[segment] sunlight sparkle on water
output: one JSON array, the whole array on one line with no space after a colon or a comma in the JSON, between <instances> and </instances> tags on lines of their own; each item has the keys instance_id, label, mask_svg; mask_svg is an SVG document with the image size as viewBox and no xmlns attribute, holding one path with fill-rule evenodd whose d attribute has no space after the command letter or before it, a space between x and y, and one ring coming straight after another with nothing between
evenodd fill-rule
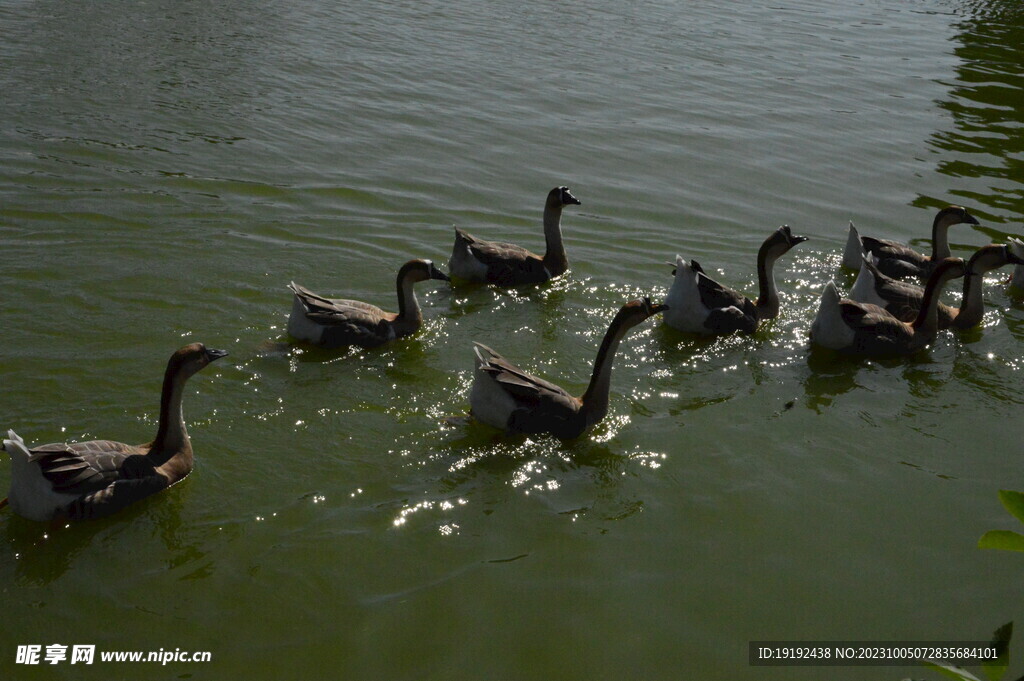
<instances>
[{"instance_id":1,"label":"sunlight sparkle on water","mask_svg":"<svg viewBox=\"0 0 1024 681\"><path fill-rule=\"evenodd\" d=\"M638 452L630 455L629 458L643 466L652 469L657 469L661 467L663 461L667 459L667 454L656 452Z\"/></svg>"},{"instance_id":2,"label":"sunlight sparkle on water","mask_svg":"<svg viewBox=\"0 0 1024 681\"><path fill-rule=\"evenodd\" d=\"M546 468L534 460L527 463L519 469L515 471L510 482L512 487L522 487L532 479L533 475L541 473Z\"/></svg>"},{"instance_id":3,"label":"sunlight sparkle on water","mask_svg":"<svg viewBox=\"0 0 1024 681\"><path fill-rule=\"evenodd\" d=\"M609 441L615 437L621 429L630 423L630 416L623 414L606 418L600 425L601 430L595 433L592 437L592 441L599 443L604 443Z\"/></svg>"}]
</instances>

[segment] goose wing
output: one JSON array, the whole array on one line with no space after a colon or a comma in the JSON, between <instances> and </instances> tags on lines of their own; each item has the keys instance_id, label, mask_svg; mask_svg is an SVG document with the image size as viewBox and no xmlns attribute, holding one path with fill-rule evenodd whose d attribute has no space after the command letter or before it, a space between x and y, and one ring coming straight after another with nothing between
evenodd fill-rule
<instances>
[{"instance_id":1,"label":"goose wing","mask_svg":"<svg viewBox=\"0 0 1024 681\"><path fill-rule=\"evenodd\" d=\"M31 460L38 465L43 475L50 483L54 491L81 495L101 489L122 477L122 467L131 456L143 458L137 448L118 442L101 440L69 444L63 443L53 443L30 449Z\"/></svg>"},{"instance_id":2,"label":"goose wing","mask_svg":"<svg viewBox=\"0 0 1024 681\"><path fill-rule=\"evenodd\" d=\"M542 258L526 249L512 243L488 241L476 238L456 227L456 237L467 245L475 259L487 266L487 282L502 285L511 285L542 282L550 278L544 267Z\"/></svg>"},{"instance_id":3,"label":"goose wing","mask_svg":"<svg viewBox=\"0 0 1024 681\"><path fill-rule=\"evenodd\" d=\"M895 241L877 238L869 236L861 236L860 239L864 250L872 255L883 254L887 257L891 257L891 254L908 249L905 245Z\"/></svg>"},{"instance_id":4,"label":"goose wing","mask_svg":"<svg viewBox=\"0 0 1024 681\"><path fill-rule=\"evenodd\" d=\"M158 473L152 464L137 447L109 440L97 440L72 444L56 443L41 446L30 450L31 460L37 464L43 476L51 485L53 491L78 496L66 509L67 516L73 519L94 518L110 514L168 487L167 479Z\"/></svg>"},{"instance_id":5,"label":"goose wing","mask_svg":"<svg viewBox=\"0 0 1024 681\"><path fill-rule=\"evenodd\" d=\"M478 360L478 368L487 374L503 390L512 397L517 407L510 413L506 427L508 431L528 434L551 433L558 437L570 438L580 434L581 426L578 418L581 402L559 386L539 378L519 368L491 349L481 344L475 343Z\"/></svg>"},{"instance_id":6,"label":"goose wing","mask_svg":"<svg viewBox=\"0 0 1024 681\"><path fill-rule=\"evenodd\" d=\"M168 486L168 480L162 475L154 474L137 478L121 479L114 482L102 489L79 498L68 505L66 512L70 519L92 519L112 514L144 498L160 492Z\"/></svg>"},{"instance_id":7,"label":"goose wing","mask_svg":"<svg viewBox=\"0 0 1024 681\"><path fill-rule=\"evenodd\" d=\"M858 303L844 298L839 304L840 312L845 323L859 335L866 335L870 338L870 342L879 346L896 345L911 335L907 325L882 308L872 304Z\"/></svg>"},{"instance_id":8,"label":"goose wing","mask_svg":"<svg viewBox=\"0 0 1024 681\"><path fill-rule=\"evenodd\" d=\"M555 395L573 399L564 389L559 386L539 378L521 369L487 346L476 343L478 362L478 367L515 397L530 402L536 402L540 400L546 395Z\"/></svg>"},{"instance_id":9,"label":"goose wing","mask_svg":"<svg viewBox=\"0 0 1024 681\"><path fill-rule=\"evenodd\" d=\"M892 277L899 278L922 275L922 270L928 267L930 258L905 245L892 241L863 236L861 240L865 251L875 256L878 261L877 269Z\"/></svg>"},{"instance_id":10,"label":"goose wing","mask_svg":"<svg viewBox=\"0 0 1024 681\"><path fill-rule=\"evenodd\" d=\"M289 287L302 302L306 310L307 317L321 316L326 319L334 317L356 319L363 318L364 321L374 321L385 317L389 314L378 307L361 301L342 299L330 299L319 295L300 285L291 282Z\"/></svg>"},{"instance_id":11,"label":"goose wing","mask_svg":"<svg viewBox=\"0 0 1024 681\"><path fill-rule=\"evenodd\" d=\"M756 330L758 318L756 307L753 302L738 292L721 284L707 276L697 261L691 261L691 266L697 273L697 286L702 302L710 311L704 325L708 328L720 333L727 333L739 330L750 332Z\"/></svg>"},{"instance_id":12,"label":"goose wing","mask_svg":"<svg viewBox=\"0 0 1024 681\"><path fill-rule=\"evenodd\" d=\"M924 296L924 288L916 284L896 279L880 271L876 265L869 261L865 261L865 266L869 268L874 276L875 290L882 299L886 301L885 309L901 321L909 323L915 320L920 310ZM938 318L939 328L948 328L958 313L957 310L939 301L938 308Z\"/></svg>"},{"instance_id":13,"label":"goose wing","mask_svg":"<svg viewBox=\"0 0 1024 681\"><path fill-rule=\"evenodd\" d=\"M347 343L371 344L387 340L391 331L390 324L396 315L387 312L376 306L360 301L340 299L328 299L292 282L290 287L303 304L306 318L319 325L329 327L326 334L344 336Z\"/></svg>"},{"instance_id":14,"label":"goose wing","mask_svg":"<svg viewBox=\"0 0 1024 681\"><path fill-rule=\"evenodd\" d=\"M917 314L923 299L923 288L912 283L901 281L891 277L883 272L869 259L864 264L871 272L874 278L874 288L879 297L886 301L886 310L898 319L907 322L913 321Z\"/></svg>"}]
</instances>

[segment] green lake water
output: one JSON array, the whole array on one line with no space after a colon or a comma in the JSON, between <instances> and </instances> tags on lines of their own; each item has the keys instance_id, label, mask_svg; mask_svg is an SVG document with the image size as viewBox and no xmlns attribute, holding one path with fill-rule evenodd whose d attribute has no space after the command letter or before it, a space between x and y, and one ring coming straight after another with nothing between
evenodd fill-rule
<instances>
[{"instance_id":1,"label":"green lake water","mask_svg":"<svg viewBox=\"0 0 1024 681\"><path fill-rule=\"evenodd\" d=\"M987 276L982 330L941 334L931 350L907 361L839 361L808 352L807 336L821 290L831 278L845 291L854 278L837 268L848 224L925 249L935 210L963 203L983 224L952 228L954 255L1024 232L1024 9L1012 1L579 2L181 2L93 3L0 1L0 377L0 428L14 428L29 444L98 438L144 443L155 433L161 373L172 351L193 339L232 353L191 380L183 407L196 454L195 472L179 485L112 518L53 528L0 512L0 678L23 679L850 679L940 678L922 667L751 667L746 653L752 640L985 640L1005 621L1024 625L1024 555L976 548L986 530L1022 528L999 504L998 489L1022 489L1024 304L1005 294L1006 269ZM810 238L778 263L782 316L752 336L700 341L648 321L625 340L616 361L608 419L578 441L512 438L466 421L474 339L579 395L607 324L621 303L642 295L664 298L677 252L745 293L755 290L754 256L761 241L783 222ZM551 284L514 290L420 284L425 323L420 334L376 351L324 352L287 343L288 281L395 309L394 273L411 256L447 263L455 223L474 234L542 250L541 211L547 190L562 183L583 201L562 216L571 271ZM17 665L16 648L28 644L95 645L98 651L210 650L211 663ZM1 458L0 490L9 485L10 463Z\"/></svg>"}]
</instances>

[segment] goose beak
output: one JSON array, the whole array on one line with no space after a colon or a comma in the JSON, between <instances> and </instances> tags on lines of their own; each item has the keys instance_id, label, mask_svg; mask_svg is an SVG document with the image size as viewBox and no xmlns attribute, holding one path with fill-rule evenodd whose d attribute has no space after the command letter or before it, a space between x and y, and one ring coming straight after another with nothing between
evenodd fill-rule
<instances>
[{"instance_id":1,"label":"goose beak","mask_svg":"<svg viewBox=\"0 0 1024 681\"><path fill-rule=\"evenodd\" d=\"M581 201L574 196L568 189L563 187L561 193L561 197L563 205L581 205Z\"/></svg>"},{"instance_id":2,"label":"goose beak","mask_svg":"<svg viewBox=\"0 0 1024 681\"><path fill-rule=\"evenodd\" d=\"M1016 249L1009 247L1004 247L1008 263L1018 265L1024 265L1024 259L1015 252Z\"/></svg>"},{"instance_id":3,"label":"goose beak","mask_svg":"<svg viewBox=\"0 0 1024 681\"><path fill-rule=\"evenodd\" d=\"M432 279L439 280L449 282L451 278L433 265L431 266L430 277Z\"/></svg>"},{"instance_id":4,"label":"goose beak","mask_svg":"<svg viewBox=\"0 0 1024 681\"><path fill-rule=\"evenodd\" d=\"M209 348L206 348L205 352L207 359L211 362L223 357L227 356L229 353L225 350Z\"/></svg>"},{"instance_id":5,"label":"goose beak","mask_svg":"<svg viewBox=\"0 0 1024 681\"><path fill-rule=\"evenodd\" d=\"M963 223L975 225L980 225L980 223L975 217L965 210L964 213Z\"/></svg>"},{"instance_id":6,"label":"goose beak","mask_svg":"<svg viewBox=\"0 0 1024 681\"><path fill-rule=\"evenodd\" d=\"M646 310L649 316L650 316L668 309L668 306L663 304L653 304L648 296L642 299L643 306Z\"/></svg>"},{"instance_id":7,"label":"goose beak","mask_svg":"<svg viewBox=\"0 0 1024 681\"><path fill-rule=\"evenodd\" d=\"M805 237L792 234L791 229L789 225L783 225L778 229L778 233L781 233L789 245L790 248L804 241L808 241L808 237Z\"/></svg>"}]
</instances>

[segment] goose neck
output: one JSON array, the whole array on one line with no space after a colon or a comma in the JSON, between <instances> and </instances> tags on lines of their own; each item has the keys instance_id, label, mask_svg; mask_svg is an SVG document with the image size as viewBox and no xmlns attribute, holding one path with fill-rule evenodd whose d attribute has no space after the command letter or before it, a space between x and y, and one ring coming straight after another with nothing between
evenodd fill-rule
<instances>
[{"instance_id":1,"label":"goose neck","mask_svg":"<svg viewBox=\"0 0 1024 681\"><path fill-rule=\"evenodd\" d=\"M398 305L399 309L398 318L404 321L409 321L418 322L422 320L422 315L417 298L415 294L414 286L415 282L411 276L407 276L405 270L399 272L397 283Z\"/></svg>"},{"instance_id":2,"label":"goose neck","mask_svg":"<svg viewBox=\"0 0 1024 681\"><path fill-rule=\"evenodd\" d=\"M587 389L581 398L582 408L585 413L588 426L600 421L607 413L609 402L611 372L615 354L621 341L627 330L621 319L616 318L610 325L603 339L595 360L590 381Z\"/></svg>"},{"instance_id":3,"label":"goose neck","mask_svg":"<svg viewBox=\"0 0 1024 681\"><path fill-rule=\"evenodd\" d=\"M189 458L193 454L182 411L182 396L187 377L183 375L177 366L169 364L164 377L161 399L158 432L150 447L149 456L155 459L154 465L160 466L175 455L183 454Z\"/></svg>"},{"instance_id":4,"label":"goose neck","mask_svg":"<svg viewBox=\"0 0 1024 681\"><path fill-rule=\"evenodd\" d=\"M945 283L954 275L943 269L937 269L930 276L924 290L921 307L912 325L915 331L915 337L923 337L925 343L935 336L938 330L938 306L941 293Z\"/></svg>"},{"instance_id":5,"label":"goose neck","mask_svg":"<svg viewBox=\"0 0 1024 681\"><path fill-rule=\"evenodd\" d=\"M543 219L546 249L543 259L544 266L551 276L557 276L565 272L568 268L568 262L564 247L560 223L562 211L562 204L549 201L545 206Z\"/></svg>"},{"instance_id":6,"label":"goose neck","mask_svg":"<svg viewBox=\"0 0 1024 681\"><path fill-rule=\"evenodd\" d=\"M770 253L768 249L762 247L758 254L757 265L759 296L755 303L760 319L768 319L775 318L778 314L780 304L774 274L774 266L778 256Z\"/></svg>"},{"instance_id":7,"label":"goose neck","mask_svg":"<svg viewBox=\"0 0 1024 681\"><path fill-rule=\"evenodd\" d=\"M1007 264L1004 247L998 246L986 246L976 252L968 262L967 271L964 276L963 293L960 309L953 321L953 325L958 328L970 328L980 323L984 315L983 288L984 282L983 275L987 272Z\"/></svg>"},{"instance_id":8,"label":"goose neck","mask_svg":"<svg viewBox=\"0 0 1024 681\"><path fill-rule=\"evenodd\" d=\"M967 328L977 325L983 317L984 307L982 296L983 277L981 273L968 271L964 276L964 282L961 303L951 324L957 328Z\"/></svg>"},{"instance_id":9,"label":"goose neck","mask_svg":"<svg viewBox=\"0 0 1024 681\"><path fill-rule=\"evenodd\" d=\"M932 229L932 253L931 258L933 262L941 260L951 256L948 240L948 231L951 226L944 214L940 212L934 219Z\"/></svg>"}]
</instances>

